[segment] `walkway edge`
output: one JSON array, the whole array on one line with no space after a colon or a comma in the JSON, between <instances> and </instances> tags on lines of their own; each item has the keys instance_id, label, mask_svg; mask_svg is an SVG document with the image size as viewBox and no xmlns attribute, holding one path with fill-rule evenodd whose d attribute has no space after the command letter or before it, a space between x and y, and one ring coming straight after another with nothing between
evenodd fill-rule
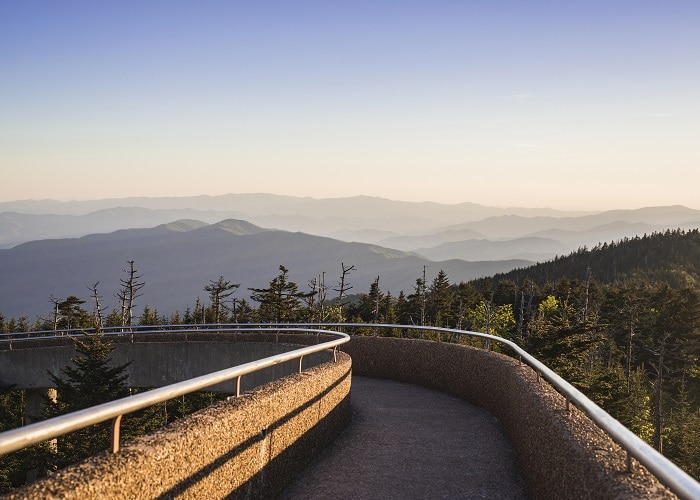
<instances>
[{"instance_id":1,"label":"walkway edge","mask_svg":"<svg viewBox=\"0 0 700 500\"><path fill-rule=\"evenodd\" d=\"M414 339L353 336L352 340L341 349L353 357L354 374L412 383L447 392L483 408L499 419L507 430L520 461L520 466L530 494L534 498L676 498L650 473L639 465L633 474L626 472L626 453L585 415L576 409L566 412L564 398L547 384L538 380L533 370L504 355L466 346Z\"/></svg>"}]
</instances>

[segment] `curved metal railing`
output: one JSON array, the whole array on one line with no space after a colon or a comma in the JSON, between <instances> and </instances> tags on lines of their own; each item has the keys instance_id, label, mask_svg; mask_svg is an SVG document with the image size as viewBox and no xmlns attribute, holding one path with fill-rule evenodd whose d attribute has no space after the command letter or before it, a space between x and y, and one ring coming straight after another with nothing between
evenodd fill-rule
<instances>
[{"instance_id":1,"label":"curved metal railing","mask_svg":"<svg viewBox=\"0 0 700 500\"><path fill-rule=\"evenodd\" d=\"M141 325L104 327L98 330L100 334L121 336L125 335L157 333L161 334L174 333L197 333L205 331L214 331L227 332L240 331L245 328L266 328L298 326L302 324L239 323L231 324L218 323L208 323L204 324L177 324L155 325ZM32 340L50 339L63 337L78 336L86 333L93 334L98 332L97 328L73 328L64 329L0 333L0 344ZM312 328L315 324L308 323L304 324Z\"/></svg>"},{"instance_id":2,"label":"curved metal railing","mask_svg":"<svg viewBox=\"0 0 700 500\"><path fill-rule=\"evenodd\" d=\"M119 430L122 416L147 407L227 381L236 379L236 396L240 396L240 381L242 376L291 360L299 359L299 372L301 372L303 357L321 351L332 349L335 357L337 346L349 341L350 337L345 333L309 328L293 327L286 325L275 330L296 333L309 333L338 336L338 338L254 361L127 397L21 427L0 434L0 455L8 453L96 424L112 420L112 452L117 452L119 448ZM212 326L207 330L245 332L260 332L262 328L246 325L238 325L234 327L223 325ZM174 328L170 329L149 330L159 334L171 332L201 332L201 329ZM48 338L47 334L32 338ZM126 332L109 332L109 334L123 334ZM140 334L147 334L144 329Z\"/></svg>"},{"instance_id":3,"label":"curved metal railing","mask_svg":"<svg viewBox=\"0 0 700 500\"><path fill-rule=\"evenodd\" d=\"M258 323L254 324L202 325L171 325L105 329L106 334L133 334L215 331L265 331L266 329L340 335L340 339L312 347L320 350L335 347L349 340L348 334L326 329L372 329L376 332L387 329L445 333L458 336L463 335L485 339L487 348L491 341L507 347L566 398L566 405L573 403L626 451L628 468L632 469L632 457L642 464L663 484L681 498L700 499L700 484L598 406L577 389L512 341L485 333L428 326L385 324L333 323ZM0 434L0 455L92 424L118 418L122 415L172 398L210 386L265 367L314 352L308 347L175 384L127 398L98 406ZM15 432L19 437L22 430L61 419L68 421L80 418L80 427L61 422L62 431L26 442L18 437L12 449L6 449L5 437ZM11 341L33 338L46 338L60 336L67 333L47 331L18 334ZM138 398L138 406L126 411L117 404L123 401L133 401ZM255 367L262 361L281 358L264 366ZM74 334L85 330L77 330L69 333ZM211 377L216 380L205 383Z\"/></svg>"},{"instance_id":4,"label":"curved metal railing","mask_svg":"<svg viewBox=\"0 0 700 500\"><path fill-rule=\"evenodd\" d=\"M329 323L316 326L336 328L361 328L429 331L482 338L488 342L495 342L508 347L525 363L535 370L538 377L542 377L566 398L566 405L573 403L626 451L628 469L632 471L632 457L643 465L663 484L680 497L686 499L700 499L700 484L694 479L611 416L577 389L515 343L503 338L479 332L424 326L385 324L355 324Z\"/></svg>"}]
</instances>

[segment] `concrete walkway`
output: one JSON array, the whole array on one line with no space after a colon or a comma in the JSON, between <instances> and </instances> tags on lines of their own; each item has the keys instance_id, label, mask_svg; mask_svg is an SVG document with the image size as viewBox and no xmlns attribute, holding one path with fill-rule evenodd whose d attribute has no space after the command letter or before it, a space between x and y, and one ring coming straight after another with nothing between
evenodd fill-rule
<instances>
[{"instance_id":1,"label":"concrete walkway","mask_svg":"<svg viewBox=\"0 0 700 500\"><path fill-rule=\"evenodd\" d=\"M448 394L400 382L352 376L352 394L353 422L320 457L281 494L281 499L383 499L394 498L419 499L456 498L521 499L528 497L517 466L515 455L498 420L484 411Z\"/></svg>"}]
</instances>

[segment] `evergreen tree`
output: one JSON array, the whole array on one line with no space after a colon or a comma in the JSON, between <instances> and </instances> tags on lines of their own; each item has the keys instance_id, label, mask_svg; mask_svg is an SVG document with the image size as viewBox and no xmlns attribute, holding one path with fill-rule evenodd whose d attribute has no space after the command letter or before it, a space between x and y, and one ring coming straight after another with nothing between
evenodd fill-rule
<instances>
[{"instance_id":1,"label":"evergreen tree","mask_svg":"<svg viewBox=\"0 0 700 500\"><path fill-rule=\"evenodd\" d=\"M156 309L152 309L147 305L145 305L139 318L139 325L142 326L157 325L161 323L161 320Z\"/></svg>"},{"instance_id":2,"label":"evergreen tree","mask_svg":"<svg viewBox=\"0 0 700 500\"><path fill-rule=\"evenodd\" d=\"M426 289L424 280L419 277L416 280L412 293L407 296L407 307L404 316L407 317L407 324L424 326L426 322ZM420 333L421 339L424 332L421 329Z\"/></svg>"},{"instance_id":3,"label":"evergreen tree","mask_svg":"<svg viewBox=\"0 0 700 500\"><path fill-rule=\"evenodd\" d=\"M210 280L210 283L204 287L204 290L208 292L210 297L213 322L217 324L221 322L222 313L224 313L226 309L225 304L226 299L232 295L241 284L234 284L220 276L217 281Z\"/></svg>"},{"instance_id":4,"label":"evergreen tree","mask_svg":"<svg viewBox=\"0 0 700 500\"><path fill-rule=\"evenodd\" d=\"M669 458L683 466L684 470L695 477L700 477L700 410L693 411L691 399L687 386L683 377L677 397L674 402L674 410L669 419L669 434L665 452Z\"/></svg>"},{"instance_id":5,"label":"evergreen tree","mask_svg":"<svg viewBox=\"0 0 700 500\"><path fill-rule=\"evenodd\" d=\"M379 276L370 284L370 289L368 293L361 296L359 306L359 310L355 313L359 315L360 321L366 323L380 323L384 318L382 311L382 305L384 301L384 294L381 292L379 282Z\"/></svg>"},{"instance_id":6,"label":"evergreen tree","mask_svg":"<svg viewBox=\"0 0 700 500\"><path fill-rule=\"evenodd\" d=\"M460 329L464 329L468 311L471 309L477 304L480 298L476 289L470 284L462 281L456 288L455 292L456 312L456 323L455 328Z\"/></svg>"},{"instance_id":7,"label":"evergreen tree","mask_svg":"<svg viewBox=\"0 0 700 500\"><path fill-rule=\"evenodd\" d=\"M625 373L626 390L620 397L609 402L609 404L603 406L610 414L647 443L652 444L653 440L654 430L651 413L651 401L652 397L651 388L646 373L640 368L636 368L628 378Z\"/></svg>"},{"instance_id":8,"label":"evergreen tree","mask_svg":"<svg viewBox=\"0 0 700 500\"><path fill-rule=\"evenodd\" d=\"M454 299L454 292L451 287L446 273L442 270L440 270L427 291L428 312L429 322L435 326L442 327L449 327L452 317L452 307Z\"/></svg>"},{"instance_id":9,"label":"evergreen tree","mask_svg":"<svg viewBox=\"0 0 700 500\"><path fill-rule=\"evenodd\" d=\"M0 456L0 494L12 492L12 490L25 484L28 470L40 470L44 468L45 454L48 449L46 444L39 444L8 454ZM9 430L26 425L24 411L26 405L25 396L25 391L13 389L12 387L0 387L0 433Z\"/></svg>"},{"instance_id":10,"label":"evergreen tree","mask_svg":"<svg viewBox=\"0 0 700 500\"><path fill-rule=\"evenodd\" d=\"M412 325L411 316L410 305L403 291L400 292L396 300L395 307L397 318L398 323L404 325Z\"/></svg>"},{"instance_id":11,"label":"evergreen tree","mask_svg":"<svg viewBox=\"0 0 700 500\"><path fill-rule=\"evenodd\" d=\"M88 313L81 307L86 301L72 295L58 303L58 312L59 314L58 327L67 329L91 326Z\"/></svg>"},{"instance_id":12,"label":"evergreen tree","mask_svg":"<svg viewBox=\"0 0 700 500\"><path fill-rule=\"evenodd\" d=\"M92 334L85 333L81 338L73 338L77 354L72 360L72 365L67 366L61 370L62 376L48 373L57 390L57 397L55 401L47 398L44 416L50 418L129 396L130 390L126 384L127 376L124 372L129 364L113 366L110 358L113 348L110 342L100 333ZM105 422L59 437L55 451L48 459L50 466L60 468L107 449L110 444L110 422ZM141 434L159 426L163 423L157 416L157 409L148 409L124 417L122 425L122 434L125 439Z\"/></svg>"},{"instance_id":13,"label":"evergreen tree","mask_svg":"<svg viewBox=\"0 0 700 500\"><path fill-rule=\"evenodd\" d=\"M260 304L258 312L260 321L267 322L282 323L293 322L297 321L302 312L302 299L309 296L315 292L308 293L300 292L297 284L288 280L288 271L283 265L279 265L279 274L269 283L269 287L263 289L249 288L252 291L251 298Z\"/></svg>"},{"instance_id":14,"label":"evergreen tree","mask_svg":"<svg viewBox=\"0 0 700 500\"><path fill-rule=\"evenodd\" d=\"M249 323L258 321L257 311L253 308L247 300L243 299L234 299L232 307L232 320L236 323Z\"/></svg>"}]
</instances>

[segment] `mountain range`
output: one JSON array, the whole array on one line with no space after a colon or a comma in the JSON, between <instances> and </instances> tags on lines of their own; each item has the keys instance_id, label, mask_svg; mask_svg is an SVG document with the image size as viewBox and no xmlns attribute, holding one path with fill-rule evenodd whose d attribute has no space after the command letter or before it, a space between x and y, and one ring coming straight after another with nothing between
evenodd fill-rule
<instances>
[{"instance_id":1,"label":"mountain range","mask_svg":"<svg viewBox=\"0 0 700 500\"><path fill-rule=\"evenodd\" d=\"M382 290L396 292L403 290L410 292L425 265L436 272L442 269L457 280L465 280L506 271L529 263L524 261L469 262L454 259L436 263L416 255L363 243L353 243L296 232L264 229L244 221L230 219L214 224L207 224L200 221L183 220L146 229L129 229L77 238L39 240L0 250L0 311L7 317L27 316L32 319L50 314L50 297L63 298L72 295L85 299L91 297L88 288L97 283L104 305L110 310L118 305L116 293L126 276L127 262L133 260L144 287L138 306L148 305L164 315L194 307L197 297L206 303L208 299L203 287L220 276L241 285L235 296L242 299L249 296L248 288L263 288L277 275L280 264L289 269L290 279L297 282L302 290L308 290L307 281L325 274L326 286L336 287L341 273L341 264L356 266L348 278L353 293L365 292L378 276Z\"/></svg>"},{"instance_id":2,"label":"mountain range","mask_svg":"<svg viewBox=\"0 0 700 500\"><path fill-rule=\"evenodd\" d=\"M179 198L134 198L62 202L50 200L29 200L0 203L0 312L10 317L46 315L50 297L87 296L87 287L99 281L108 306L115 306L114 296L128 260L134 260L147 285L141 301L165 314L193 306L197 297L205 299L204 285L220 276L242 285L236 296L244 299L248 287L262 288L276 275L279 264L289 268L291 278L302 286L325 271L327 285L335 287L342 263L357 268L350 278L356 292L364 292L378 275L382 289L397 294L400 289L410 293L425 265L431 277L443 268L453 282L487 276L565 255L579 248L669 229L692 229L700 227L700 211L680 206L655 207L594 213L565 212L548 209L497 208L467 203L456 205L404 202L368 197L325 199L301 198L263 194L233 194Z\"/></svg>"}]
</instances>

